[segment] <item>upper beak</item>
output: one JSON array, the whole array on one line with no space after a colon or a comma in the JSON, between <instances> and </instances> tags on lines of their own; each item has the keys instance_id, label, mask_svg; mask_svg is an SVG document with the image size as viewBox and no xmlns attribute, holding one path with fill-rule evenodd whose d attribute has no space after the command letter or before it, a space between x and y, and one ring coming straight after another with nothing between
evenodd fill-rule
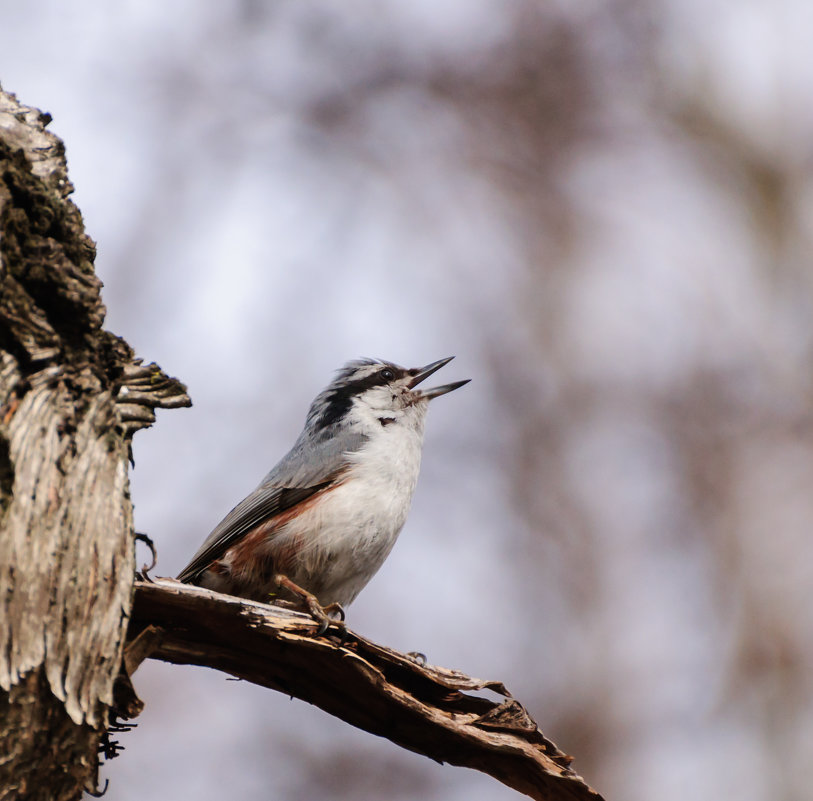
<instances>
[{"instance_id":1,"label":"upper beak","mask_svg":"<svg viewBox=\"0 0 813 801\"><path fill-rule=\"evenodd\" d=\"M420 368L408 386L411 390L453 359L455 357L447 357ZM421 398L428 400L450 392L470 382L469 379L426 390L419 390L418 392Z\"/></svg>"}]
</instances>

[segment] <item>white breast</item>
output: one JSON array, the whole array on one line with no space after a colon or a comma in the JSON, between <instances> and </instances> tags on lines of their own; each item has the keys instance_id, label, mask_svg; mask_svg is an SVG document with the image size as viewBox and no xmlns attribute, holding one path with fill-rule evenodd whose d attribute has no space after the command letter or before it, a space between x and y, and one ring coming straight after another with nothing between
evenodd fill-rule
<instances>
[{"instance_id":1,"label":"white breast","mask_svg":"<svg viewBox=\"0 0 813 801\"><path fill-rule=\"evenodd\" d=\"M326 493L321 501L288 525L275 538L275 545L294 540L304 543L297 561L297 568L289 577L298 584L314 593L323 605L332 603L349 604L379 569L390 552L405 522L419 473L424 426L394 424L382 429L360 450L350 455L351 466L340 485Z\"/></svg>"}]
</instances>

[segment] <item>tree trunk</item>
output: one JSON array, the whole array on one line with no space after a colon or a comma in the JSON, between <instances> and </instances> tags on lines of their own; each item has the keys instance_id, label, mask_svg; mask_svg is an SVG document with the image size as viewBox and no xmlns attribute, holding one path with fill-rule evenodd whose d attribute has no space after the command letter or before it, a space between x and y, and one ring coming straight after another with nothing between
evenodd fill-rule
<instances>
[{"instance_id":1,"label":"tree trunk","mask_svg":"<svg viewBox=\"0 0 813 801\"><path fill-rule=\"evenodd\" d=\"M95 246L85 234L80 213L66 197L71 193L61 142L44 129L50 119L0 91L0 616L0 799L73 799L96 789L99 751L114 713L129 717L141 710L128 677L146 657L206 665L310 701L353 724L434 759L479 769L535 799L601 799L570 767L571 759L546 738L518 701L498 682L483 682L378 646L351 632L319 634L309 617L171 582L138 582L137 604L133 609L134 539L127 470L132 434L154 421L154 409L191 405L184 386L153 365L143 366L124 341L101 329L105 312L93 266ZM501 696L496 702L473 694L485 687Z\"/></svg>"},{"instance_id":2,"label":"tree trunk","mask_svg":"<svg viewBox=\"0 0 813 801\"><path fill-rule=\"evenodd\" d=\"M132 433L154 420L153 408L189 404L183 385L164 376L156 366L142 367L125 342L102 329L105 312L93 266L95 247L84 231L80 212L67 198L70 192L62 143L44 129L50 119L0 91L0 617L0 798L73 799L96 786L99 744L108 719L131 606L134 569L134 541L127 466Z\"/></svg>"}]
</instances>

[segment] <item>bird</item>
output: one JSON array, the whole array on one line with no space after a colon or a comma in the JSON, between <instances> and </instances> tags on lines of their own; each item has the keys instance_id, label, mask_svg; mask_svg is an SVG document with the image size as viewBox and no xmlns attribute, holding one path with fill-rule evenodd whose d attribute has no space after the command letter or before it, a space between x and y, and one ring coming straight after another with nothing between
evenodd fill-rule
<instances>
[{"instance_id":1,"label":"bird","mask_svg":"<svg viewBox=\"0 0 813 801\"><path fill-rule=\"evenodd\" d=\"M428 389L419 388L420 384L453 359L448 357L418 368L405 368L388 361L367 358L350 361L337 371L335 378L311 403L303 430L293 446L251 493L236 505L211 532L177 579L234 596L269 603L293 604L310 612L323 634L336 616L344 622L344 611L384 563L404 526L419 475L426 415L430 401L470 383L468 379Z\"/></svg>"}]
</instances>

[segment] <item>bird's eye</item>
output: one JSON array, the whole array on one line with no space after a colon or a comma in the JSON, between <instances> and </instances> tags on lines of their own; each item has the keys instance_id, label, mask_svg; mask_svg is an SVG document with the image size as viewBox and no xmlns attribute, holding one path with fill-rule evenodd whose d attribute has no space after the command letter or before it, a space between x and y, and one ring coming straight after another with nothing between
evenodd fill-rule
<instances>
[{"instance_id":1,"label":"bird's eye","mask_svg":"<svg viewBox=\"0 0 813 801\"><path fill-rule=\"evenodd\" d=\"M389 369L390 368L386 368L379 373L383 379L387 381L392 381L395 377L393 370Z\"/></svg>"}]
</instances>

